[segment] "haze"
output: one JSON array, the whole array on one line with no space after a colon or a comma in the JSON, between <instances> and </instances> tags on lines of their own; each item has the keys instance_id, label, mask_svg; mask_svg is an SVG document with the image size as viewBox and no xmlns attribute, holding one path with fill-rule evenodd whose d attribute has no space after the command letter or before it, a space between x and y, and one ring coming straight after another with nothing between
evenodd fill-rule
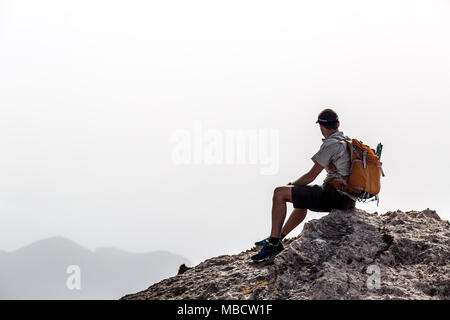
<instances>
[{"instance_id":1,"label":"haze","mask_svg":"<svg viewBox=\"0 0 450 320\"><path fill-rule=\"evenodd\" d=\"M448 189L449 170L445 168L449 158L450 44L450 1L444 1L139 1L3 1L0 9L0 250L13 250L36 240L57 235L67 237L89 248L112 246L136 252L163 250L181 254L196 263L208 257L244 251L269 233L272 189L297 178L312 167L311 157L318 149L322 138L315 121L323 107L332 107L339 113L343 132L375 147L378 142L384 143L382 159L386 176L383 180L379 208L373 203L356 205L368 211L435 209L442 218L449 219ZM274 174L264 175L259 164L180 164L173 161L173 134L178 130L193 132L197 120L207 130L276 130L279 134L279 170ZM306 219L321 218L325 213L310 213Z\"/></svg>"}]
</instances>

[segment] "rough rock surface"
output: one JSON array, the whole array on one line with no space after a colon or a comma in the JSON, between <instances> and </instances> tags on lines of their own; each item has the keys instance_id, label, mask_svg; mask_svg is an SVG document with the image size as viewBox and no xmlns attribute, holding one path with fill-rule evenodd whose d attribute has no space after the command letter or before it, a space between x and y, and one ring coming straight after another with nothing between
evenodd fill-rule
<instances>
[{"instance_id":1,"label":"rough rock surface","mask_svg":"<svg viewBox=\"0 0 450 320\"><path fill-rule=\"evenodd\" d=\"M399 211L389 212L381 216L356 209L345 211L335 210L321 219L308 222L299 236L286 241L285 250L270 261L255 263L249 259L256 252L256 248L234 255L219 256L205 261L183 273L162 281L139 293L127 295L122 299L450 299L450 237L449 222L441 220L434 210L403 212Z\"/></svg>"}]
</instances>

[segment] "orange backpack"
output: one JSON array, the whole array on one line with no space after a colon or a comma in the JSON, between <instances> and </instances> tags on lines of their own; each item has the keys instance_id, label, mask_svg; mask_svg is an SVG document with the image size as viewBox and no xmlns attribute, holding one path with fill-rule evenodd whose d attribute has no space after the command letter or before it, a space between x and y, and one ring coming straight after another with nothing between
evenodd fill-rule
<instances>
[{"instance_id":1,"label":"orange backpack","mask_svg":"<svg viewBox=\"0 0 450 320\"><path fill-rule=\"evenodd\" d=\"M382 163L373 149L356 139L348 140L340 138L336 138L336 139L347 142L347 148L350 153L351 166L350 167L350 175L342 178L343 179L337 178L330 182L335 189L348 193L362 201L375 197L377 201L381 186L380 176L384 174L382 168Z\"/></svg>"}]
</instances>

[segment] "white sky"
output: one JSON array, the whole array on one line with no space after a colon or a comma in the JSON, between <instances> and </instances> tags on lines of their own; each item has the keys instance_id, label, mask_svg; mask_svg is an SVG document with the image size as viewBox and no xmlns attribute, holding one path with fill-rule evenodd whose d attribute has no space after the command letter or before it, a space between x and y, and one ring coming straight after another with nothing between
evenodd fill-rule
<instances>
[{"instance_id":1,"label":"white sky","mask_svg":"<svg viewBox=\"0 0 450 320\"><path fill-rule=\"evenodd\" d=\"M89 247L114 246L133 251L167 250L184 255L195 262L214 255L235 253L246 249L269 232L271 200L274 187L296 179L312 166L310 158L320 146L321 136L314 119L324 106L331 106L339 113L343 132L374 146L380 141L384 144L383 162L386 176L383 180L380 206L361 204L357 206L368 211L406 210L432 208L445 219L450 219L450 206L447 202L450 174L446 167L449 158L450 44L450 0L396 1L118 1L0 1L0 249L10 250L48 236L63 235ZM258 166L177 166L173 164L171 135L178 129L192 130L197 119L207 128L228 129L274 129L280 132L280 169L278 175L262 176ZM325 214L310 213L308 219L319 218Z\"/></svg>"}]
</instances>

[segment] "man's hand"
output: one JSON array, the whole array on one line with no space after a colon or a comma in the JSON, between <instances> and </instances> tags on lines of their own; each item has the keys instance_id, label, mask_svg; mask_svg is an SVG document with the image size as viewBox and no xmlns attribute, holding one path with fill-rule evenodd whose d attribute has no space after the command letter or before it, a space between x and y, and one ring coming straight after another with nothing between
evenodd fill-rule
<instances>
[{"instance_id":1,"label":"man's hand","mask_svg":"<svg viewBox=\"0 0 450 320\"><path fill-rule=\"evenodd\" d=\"M301 177L292 183L294 185L306 185L314 181L319 174L321 173L324 168L319 164L316 162L314 162L314 166L310 169L310 171L305 174Z\"/></svg>"}]
</instances>

